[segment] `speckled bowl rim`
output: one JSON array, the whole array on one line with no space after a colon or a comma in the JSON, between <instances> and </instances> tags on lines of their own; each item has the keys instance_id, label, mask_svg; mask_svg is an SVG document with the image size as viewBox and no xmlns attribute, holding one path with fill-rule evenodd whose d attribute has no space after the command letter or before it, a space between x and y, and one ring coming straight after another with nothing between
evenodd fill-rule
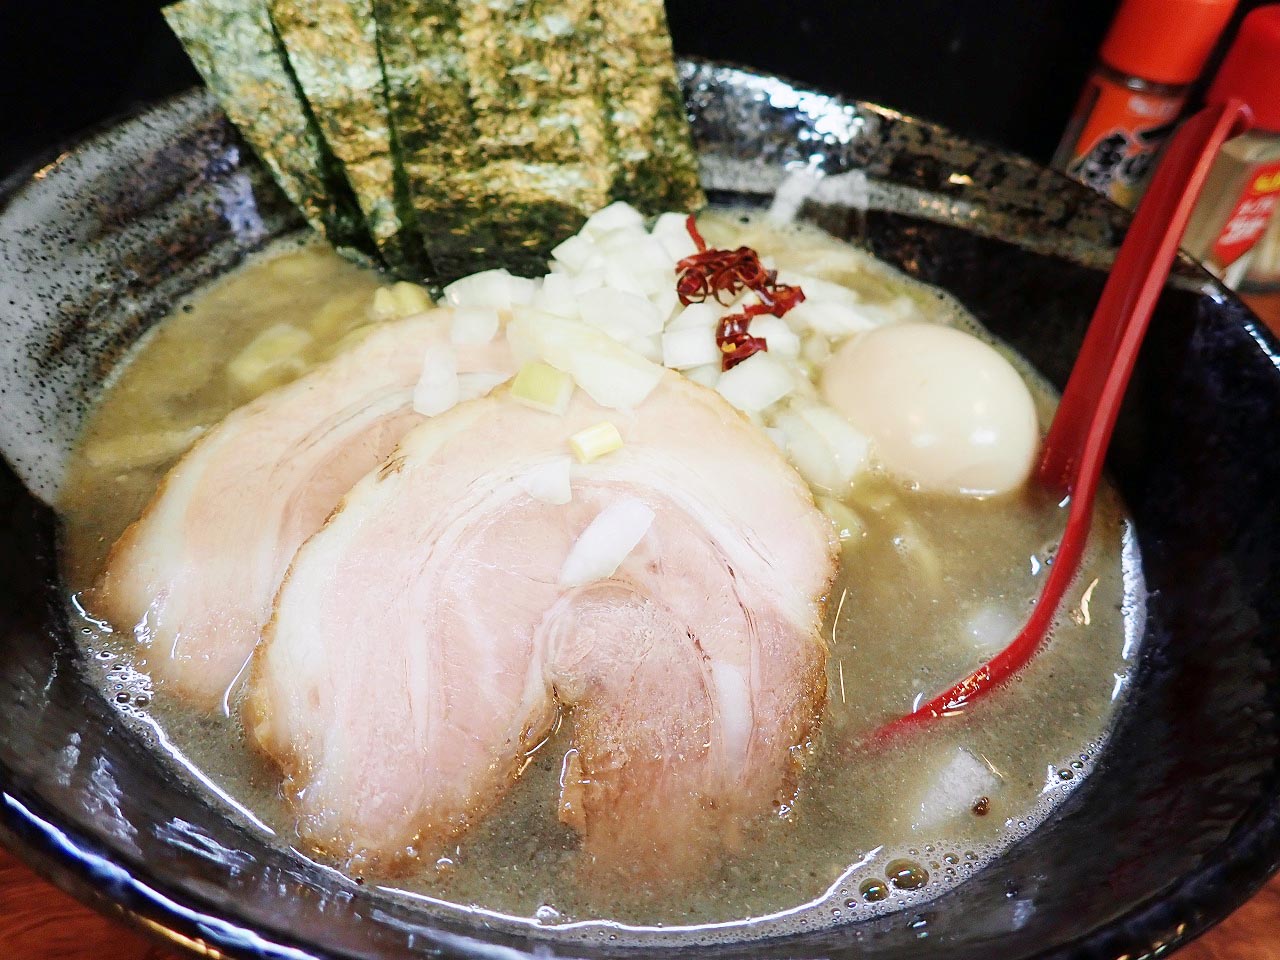
<instances>
[{"instance_id":1,"label":"speckled bowl rim","mask_svg":"<svg viewBox=\"0 0 1280 960\"><path fill-rule=\"evenodd\" d=\"M0 843L40 876L110 919L126 923L170 946L205 956L223 956L260 960L344 960L351 955L328 952L322 945L300 941L265 925L247 926L210 908L207 899L189 890L167 890L143 868L131 868L99 842L77 830L61 826L39 797L25 797L9 790L6 777L0 775ZM1223 857L1185 876L1155 897L1076 938L1034 953L1035 960L1058 960L1095 955L1100 947L1119 960L1138 960L1165 955L1199 937L1244 904L1280 870L1280 796L1275 796L1265 811L1223 843ZM0 179L0 216L33 185L40 172L96 135L190 97L198 86L156 101L141 104L88 127L54 147L21 162ZM820 90L811 85L730 62L688 57L680 60L697 65L730 70L781 83L877 114L891 116L970 145L998 158L1039 168L1033 161L977 139L960 137L939 124L874 103ZM436 955L513 958L538 955L535 943L527 953L438 930ZM1263 324L1248 312L1255 338L1271 339ZM1213 280L1218 297L1238 301L1235 293ZM743 942L744 953L751 954L751 942Z\"/></svg>"}]
</instances>

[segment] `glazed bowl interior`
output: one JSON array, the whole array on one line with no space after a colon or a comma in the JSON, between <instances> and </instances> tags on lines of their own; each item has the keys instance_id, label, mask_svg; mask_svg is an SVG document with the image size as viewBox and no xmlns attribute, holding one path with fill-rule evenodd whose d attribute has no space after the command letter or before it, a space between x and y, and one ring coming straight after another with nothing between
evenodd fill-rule
<instances>
[{"instance_id":1,"label":"glazed bowl interior","mask_svg":"<svg viewBox=\"0 0 1280 960\"><path fill-rule=\"evenodd\" d=\"M287 849L276 848L148 751L81 675L58 584L54 500L65 458L89 405L129 347L183 295L299 224L207 95L197 90L100 134L37 173L0 208L0 445L0 507L10 529L0 548L0 839L69 890L176 942L243 957L576 956L636 955L606 941L576 942L483 925L431 907L387 899ZM1280 687L1275 674L1280 652L1280 360L1275 342L1239 302L1190 263L1182 263L1161 299L1116 435L1109 468L1135 519L1150 600L1134 686L1095 773L1034 833L963 885L915 910L781 940L711 946L692 935L645 956L927 957L1136 956L1181 943L1224 915L1257 887L1280 860ZM806 92L779 80L712 64L685 62L681 73L712 200L765 206L788 171L803 167L825 174L800 214L922 279L943 286L1061 388L1126 218L1087 191L1029 163L877 107Z\"/></svg>"}]
</instances>

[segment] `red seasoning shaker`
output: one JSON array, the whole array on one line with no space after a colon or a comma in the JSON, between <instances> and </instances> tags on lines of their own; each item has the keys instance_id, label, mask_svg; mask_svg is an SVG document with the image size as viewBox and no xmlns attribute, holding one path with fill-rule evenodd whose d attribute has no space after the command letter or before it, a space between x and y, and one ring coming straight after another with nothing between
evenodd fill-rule
<instances>
[{"instance_id":1,"label":"red seasoning shaker","mask_svg":"<svg viewBox=\"0 0 1280 960\"><path fill-rule=\"evenodd\" d=\"M1173 130L1192 83L1198 77L1237 4L1237 0L1123 0L1100 50L1098 63L1086 83L1080 100L1051 164L1127 208L1136 206L1159 148Z\"/></svg>"},{"instance_id":2,"label":"red seasoning shaker","mask_svg":"<svg viewBox=\"0 0 1280 960\"><path fill-rule=\"evenodd\" d=\"M1280 201L1280 3L1259 7L1247 15L1205 99L1215 104L1234 97L1244 100L1254 112L1254 129L1227 142L1214 164L1183 241L1184 248L1232 286L1237 285L1249 263L1246 255L1260 242Z\"/></svg>"}]
</instances>

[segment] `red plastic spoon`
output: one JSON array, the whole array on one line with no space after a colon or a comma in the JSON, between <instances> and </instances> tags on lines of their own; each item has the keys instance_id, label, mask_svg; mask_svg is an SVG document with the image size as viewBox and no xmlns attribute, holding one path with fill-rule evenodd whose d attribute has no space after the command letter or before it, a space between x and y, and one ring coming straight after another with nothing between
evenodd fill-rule
<instances>
[{"instance_id":1,"label":"red plastic spoon","mask_svg":"<svg viewBox=\"0 0 1280 960\"><path fill-rule=\"evenodd\" d=\"M1094 499L1119 409L1153 310L1170 272L1182 235L1222 142L1248 129L1252 118L1248 108L1238 99L1204 108L1185 123L1171 141L1117 255L1045 441L1036 479L1050 490L1071 496L1064 532L1035 607L1020 633L1005 649L968 676L907 715L882 726L871 737L875 741L941 717L954 716L1022 670L1038 650L1079 567L1088 536Z\"/></svg>"}]
</instances>

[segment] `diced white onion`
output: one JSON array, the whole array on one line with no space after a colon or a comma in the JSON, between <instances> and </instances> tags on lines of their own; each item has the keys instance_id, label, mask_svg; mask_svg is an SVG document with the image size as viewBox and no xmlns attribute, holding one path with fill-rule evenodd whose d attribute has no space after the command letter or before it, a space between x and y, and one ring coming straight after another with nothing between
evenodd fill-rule
<instances>
[{"instance_id":1,"label":"diced white onion","mask_svg":"<svg viewBox=\"0 0 1280 960\"><path fill-rule=\"evenodd\" d=\"M516 276L511 276L508 282L510 298L512 305L530 305L541 285L541 278L535 279Z\"/></svg>"},{"instance_id":2,"label":"diced white onion","mask_svg":"<svg viewBox=\"0 0 1280 960\"><path fill-rule=\"evenodd\" d=\"M508 372L477 372L458 373L459 395L460 402L485 396L498 386L510 380L512 375Z\"/></svg>"},{"instance_id":3,"label":"diced white onion","mask_svg":"<svg viewBox=\"0 0 1280 960\"><path fill-rule=\"evenodd\" d=\"M634 226L643 228L644 218L634 207L623 201L616 201L597 211L587 218L582 231L593 238L612 231Z\"/></svg>"},{"instance_id":4,"label":"diced white onion","mask_svg":"<svg viewBox=\"0 0 1280 960\"><path fill-rule=\"evenodd\" d=\"M677 212L669 211L661 214L657 217L650 233L656 237L676 235L688 235L686 226L688 214Z\"/></svg>"},{"instance_id":5,"label":"diced white onion","mask_svg":"<svg viewBox=\"0 0 1280 960\"><path fill-rule=\"evenodd\" d=\"M792 324L829 337L841 338L871 330L893 320L881 307L868 304L846 304L828 300L807 300L789 310L787 317Z\"/></svg>"},{"instance_id":6,"label":"diced white onion","mask_svg":"<svg viewBox=\"0 0 1280 960\"><path fill-rule=\"evenodd\" d=\"M763 338L766 342L768 351L772 354L788 357L795 357L799 355L801 344L800 339L791 329L786 320L767 315L753 318L749 326L749 331L752 336Z\"/></svg>"},{"instance_id":7,"label":"diced white onion","mask_svg":"<svg viewBox=\"0 0 1280 960\"><path fill-rule=\"evenodd\" d=\"M633 225L593 235L592 240L599 249L607 254L621 250L635 243L652 239L642 225Z\"/></svg>"},{"instance_id":8,"label":"diced white onion","mask_svg":"<svg viewBox=\"0 0 1280 960\"><path fill-rule=\"evenodd\" d=\"M490 342L497 333L500 323L500 318L497 310L491 307L463 307L454 308L450 330L450 340L455 344L482 344Z\"/></svg>"},{"instance_id":9,"label":"diced white onion","mask_svg":"<svg viewBox=\"0 0 1280 960\"><path fill-rule=\"evenodd\" d=\"M685 307L671 319L667 325L667 329L672 330L693 327L715 327L725 313L725 308L713 300L692 303Z\"/></svg>"},{"instance_id":10,"label":"diced white onion","mask_svg":"<svg viewBox=\"0 0 1280 960\"><path fill-rule=\"evenodd\" d=\"M574 281L565 273L552 273L544 277L542 285L535 295L531 306L535 308L551 314L569 319L576 319L579 315L577 299L577 292L574 288Z\"/></svg>"},{"instance_id":11,"label":"diced white onion","mask_svg":"<svg viewBox=\"0 0 1280 960\"><path fill-rule=\"evenodd\" d=\"M648 272L653 272L673 275L675 259L670 256L659 240L641 232L639 236L624 243L619 243L606 247L602 241L601 246L606 249L608 260L634 273L641 274Z\"/></svg>"},{"instance_id":12,"label":"diced white onion","mask_svg":"<svg viewBox=\"0 0 1280 960\"><path fill-rule=\"evenodd\" d=\"M975 649L985 658L993 657L1007 646L1016 636L1021 625L1006 609L998 606L984 604L968 617L963 628L966 639L973 643Z\"/></svg>"},{"instance_id":13,"label":"diced white onion","mask_svg":"<svg viewBox=\"0 0 1280 960\"><path fill-rule=\"evenodd\" d=\"M567 456L560 456L534 466L521 475L519 482L522 488L534 499L553 505L562 505L570 502L572 497L571 486L571 458Z\"/></svg>"},{"instance_id":14,"label":"diced white onion","mask_svg":"<svg viewBox=\"0 0 1280 960\"><path fill-rule=\"evenodd\" d=\"M671 319L680 308L678 296L675 286L675 279L674 274L668 274L667 282L658 290L649 294L650 301L654 304L663 320L664 325Z\"/></svg>"},{"instance_id":15,"label":"diced white onion","mask_svg":"<svg viewBox=\"0 0 1280 960\"><path fill-rule=\"evenodd\" d=\"M492 269L470 275L455 281L444 288L445 303L455 307L462 306L489 307L500 310L509 310L513 303L513 291L519 285L513 282L523 279L513 277L506 269Z\"/></svg>"},{"instance_id":16,"label":"diced white onion","mask_svg":"<svg viewBox=\"0 0 1280 960\"><path fill-rule=\"evenodd\" d=\"M587 291L604 287L607 283L607 279L602 265L585 270L575 275L572 279L572 287L576 295Z\"/></svg>"},{"instance_id":17,"label":"diced white onion","mask_svg":"<svg viewBox=\"0 0 1280 960\"><path fill-rule=\"evenodd\" d=\"M627 347L646 359L656 364L662 363L663 357L663 349L660 337L655 335L636 337L625 342Z\"/></svg>"},{"instance_id":18,"label":"diced white onion","mask_svg":"<svg viewBox=\"0 0 1280 960\"><path fill-rule=\"evenodd\" d=\"M577 234L568 238L553 248L551 252L554 259L573 272L578 272L584 269L593 257L598 257L598 251L592 241L581 234Z\"/></svg>"},{"instance_id":19,"label":"diced white onion","mask_svg":"<svg viewBox=\"0 0 1280 960\"><path fill-rule=\"evenodd\" d=\"M657 385L664 373L664 369L616 342L603 333L585 324L523 309L515 311L506 331L514 355L532 355L565 372L599 405L616 409L627 409L639 405Z\"/></svg>"},{"instance_id":20,"label":"diced white onion","mask_svg":"<svg viewBox=\"0 0 1280 960\"><path fill-rule=\"evenodd\" d=\"M869 463L869 440L838 413L824 406L812 406L796 411L787 411L776 415L775 425L786 433L788 457L804 479L812 486L836 492L844 490L860 472L866 469Z\"/></svg>"},{"instance_id":21,"label":"diced white onion","mask_svg":"<svg viewBox=\"0 0 1280 960\"><path fill-rule=\"evenodd\" d=\"M718 730L732 769L742 770L747 768L747 761L755 715L752 703L751 688L745 668L723 660L710 660L709 670L715 695L718 721Z\"/></svg>"},{"instance_id":22,"label":"diced white onion","mask_svg":"<svg viewBox=\"0 0 1280 960\"><path fill-rule=\"evenodd\" d=\"M460 386L457 371L456 355L452 347L439 346L429 349L424 359L423 372L413 392L412 404L415 411L425 416L435 416L455 406L460 401Z\"/></svg>"},{"instance_id":23,"label":"diced white onion","mask_svg":"<svg viewBox=\"0 0 1280 960\"><path fill-rule=\"evenodd\" d=\"M697 247L687 229L687 214L669 212L658 216L651 233L659 241L673 261L678 261L697 252Z\"/></svg>"},{"instance_id":24,"label":"diced white onion","mask_svg":"<svg viewBox=\"0 0 1280 960\"><path fill-rule=\"evenodd\" d=\"M788 411L775 416L775 424L786 436L786 453L789 460L808 484L816 488L833 491L840 489L839 473L834 454L819 432L796 413Z\"/></svg>"},{"instance_id":25,"label":"diced white onion","mask_svg":"<svg viewBox=\"0 0 1280 960\"><path fill-rule=\"evenodd\" d=\"M794 376L783 361L762 352L754 354L722 374L716 386L717 391L734 406L749 413L758 413L787 396L795 387Z\"/></svg>"},{"instance_id":26,"label":"diced white onion","mask_svg":"<svg viewBox=\"0 0 1280 960\"><path fill-rule=\"evenodd\" d=\"M609 504L597 515L575 541L561 568L558 582L564 586L579 586L611 577L649 531L655 517L654 510L637 498L625 498Z\"/></svg>"},{"instance_id":27,"label":"diced white onion","mask_svg":"<svg viewBox=\"0 0 1280 960\"><path fill-rule=\"evenodd\" d=\"M709 364L718 364L722 357L722 352L716 341L716 332L714 327L701 325L679 329L669 329L662 334L662 362L667 367L680 370L685 370Z\"/></svg>"},{"instance_id":28,"label":"diced white onion","mask_svg":"<svg viewBox=\"0 0 1280 960\"><path fill-rule=\"evenodd\" d=\"M696 244L686 231L683 236L675 235L664 235L658 239L664 249L674 262L678 262L698 252Z\"/></svg>"},{"instance_id":29,"label":"diced white onion","mask_svg":"<svg viewBox=\"0 0 1280 960\"><path fill-rule=\"evenodd\" d=\"M663 330L663 318L656 307L645 296L608 287L604 287L579 294L579 308L581 317L588 324L607 331L624 330L630 335L620 339L657 334Z\"/></svg>"},{"instance_id":30,"label":"diced white onion","mask_svg":"<svg viewBox=\"0 0 1280 960\"><path fill-rule=\"evenodd\" d=\"M852 305L859 303L861 298L855 291L847 287L809 275L783 269L777 271L777 281L781 284L801 287L805 295L805 302L813 301L838 303Z\"/></svg>"},{"instance_id":31,"label":"diced white onion","mask_svg":"<svg viewBox=\"0 0 1280 960\"><path fill-rule=\"evenodd\" d=\"M912 811L911 821L913 828L929 832L938 829L944 825L957 823L961 817L971 818L970 811L977 800L983 797L998 803L1001 781L988 765L968 750L958 746L943 762L932 762L925 765L926 774L902 809Z\"/></svg>"},{"instance_id":32,"label":"diced white onion","mask_svg":"<svg viewBox=\"0 0 1280 960\"><path fill-rule=\"evenodd\" d=\"M642 281L642 277L629 268L611 260L606 260L604 266L605 287L614 289L645 297L649 295L649 290Z\"/></svg>"},{"instance_id":33,"label":"diced white onion","mask_svg":"<svg viewBox=\"0 0 1280 960\"><path fill-rule=\"evenodd\" d=\"M800 416L821 435L834 456L838 472L838 481L841 486L847 486L851 480L869 466L869 439L839 413L830 407L814 405L801 410Z\"/></svg>"},{"instance_id":34,"label":"diced white onion","mask_svg":"<svg viewBox=\"0 0 1280 960\"><path fill-rule=\"evenodd\" d=\"M722 374L720 358L716 362L683 371L684 377L714 390Z\"/></svg>"},{"instance_id":35,"label":"diced white onion","mask_svg":"<svg viewBox=\"0 0 1280 960\"><path fill-rule=\"evenodd\" d=\"M765 427L764 431L774 445L785 454L787 443L787 435L782 429L775 427Z\"/></svg>"}]
</instances>

